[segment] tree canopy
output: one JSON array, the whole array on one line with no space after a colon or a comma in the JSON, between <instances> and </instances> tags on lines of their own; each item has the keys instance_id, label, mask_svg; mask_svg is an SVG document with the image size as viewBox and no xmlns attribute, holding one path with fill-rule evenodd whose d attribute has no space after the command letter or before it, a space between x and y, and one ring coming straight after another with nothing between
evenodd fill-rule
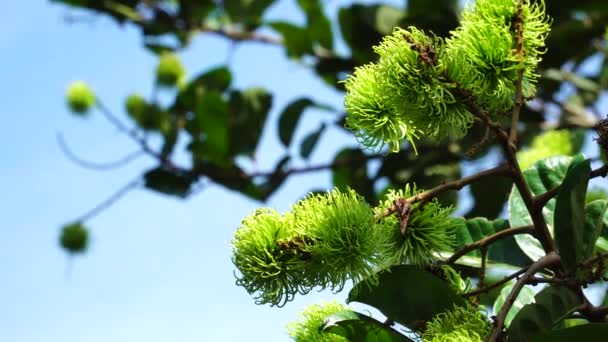
<instances>
[{"instance_id":1,"label":"tree canopy","mask_svg":"<svg viewBox=\"0 0 608 342\"><path fill-rule=\"evenodd\" d=\"M202 181L210 181L255 200L266 201L293 175L331 169L335 189L318 189L284 213L262 208L244 220L233 241L233 262L241 273L237 281L261 304L284 305L295 296L321 287L340 291L348 280L355 283L348 300L374 305L389 318L383 323L337 304L311 308L289 329L296 341L318 338L375 341L409 341L411 337L396 330L391 322L400 323L426 341L479 340L561 340L577 331L604 337L607 307L591 305L582 288L602 280L607 246L606 213L608 193L588 186L591 179L606 176L607 124L600 109L608 83L608 5L603 1L551 1L477 0L463 9L459 1L406 1L401 5L379 3L345 5L330 15L323 1L297 0L303 23L267 20L264 14L276 1L131 1L53 0L68 6L111 17L118 24L139 27L144 47L158 56L154 87L158 90L151 97L125 93L123 110L109 109L84 81L69 85L67 96L68 107L79 116L99 113L159 163L117 193L110 201L140 184L153 191L177 197L190 197ZM268 44L284 50L286 58L303 64L322 81L345 94L344 108L334 108L307 96L294 99L281 111L276 123L267 119L273 107L273 88L233 88L230 64L187 73L178 56L200 35L217 35L238 44ZM331 163L293 166L293 160L308 160L330 124L344 129L358 139L361 147L337 150ZM263 171L249 169L243 161L253 161L266 126L277 133L286 155ZM59 241L65 249L76 254L87 249L86 221L101 211L96 209L65 226ZM304 112L313 108L327 111L334 119L320 124L299 141L293 138ZM462 217L450 216L459 199L457 191L468 185L470 208ZM476 174L465 175L464 164L487 166L489 161L496 165ZM489 269L508 269L513 273L501 279L485 279ZM477 309L479 304L494 305L493 323ZM541 292L530 294L528 284L549 283ZM574 317L593 323L559 331L575 324Z\"/></svg>"}]
</instances>

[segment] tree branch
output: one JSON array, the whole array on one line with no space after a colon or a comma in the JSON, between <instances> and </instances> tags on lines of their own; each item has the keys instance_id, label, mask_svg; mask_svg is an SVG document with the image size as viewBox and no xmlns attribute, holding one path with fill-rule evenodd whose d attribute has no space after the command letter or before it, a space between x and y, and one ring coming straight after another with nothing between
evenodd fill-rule
<instances>
[{"instance_id":1,"label":"tree branch","mask_svg":"<svg viewBox=\"0 0 608 342\"><path fill-rule=\"evenodd\" d=\"M467 297L476 296L480 294L488 292L495 288L496 288L520 276L526 272L528 267L524 268L511 274L512 275L507 276L500 280L485 287L475 290L462 294L463 297Z\"/></svg>"},{"instance_id":2,"label":"tree branch","mask_svg":"<svg viewBox=\"0 0 608 342\"><path fill-rule=\"evenodd\" d=\"M94 217L112 205L120 199L130 191L141 185L141 177L138 177L133 180L129 182L113 194L76 220L76 222L84 222Z\"/></svg>"},{"instance_id":3,"label":"tree branch","mask_svg":"<svg viewBox=\"0 0 608 342\"><path fill-rule=\"evenodd\" d=\"M544 268L557 264L561 260L558 254L554 252L550 252L530 266L525 272L521 278L517 281L509 295L508 295L495 320L491 334L487 341L492 342L497 341L503 329L506 316L524 286L536 273Z\"/></svg>"},{"instance_id":4,"label":"tree branch","mask_svg":"<svg viewBox=\"0 0 608 342\"><path fill-rule=\"evenodd\" d=\"M460 250L455 253L448 259L443 263L448 264L452 264L458 260L459 258L476 249L479 249L488 246L494 242L510 236L521 234L534 234L534 226L523 226L521 227L517 227L505 229L497 232L491 235L486 236L481 239L469 244L465 245Z\"/></svg>"},{"instance_id":5,"label":"tree branch","mask_svg":"<svg viewBox=\"0 0 608 342\"><path fill-rule=\"evenodd\" d=\"M444 192L451 190L459 190L465 186L490 176L505 176L509 174L509 166L505 164L492 168L454 181L446 182L431 189L424 191L405 200L409 203L420 202L426 202ZM392 205L382 216L383 218L395 213L397 209L395 205Z\"/></svg>"},{"instance_id":6,"label":"tree branch","mask_svg":"<svg viewBox=\"0 0 608 342\"><path fill-rule=\"evenodd\" d=\"M70 148L66 142L62 134L58 132L57 139L60 149L63 153L69 160L83 168L95 170L102 171L119 168L126 165L132 161L136 159L142 155L143 151L139 150L132 152L121 158L115 161L103 163L99 163L87 161L77 156Z\"/></svg>"}]
</instances>

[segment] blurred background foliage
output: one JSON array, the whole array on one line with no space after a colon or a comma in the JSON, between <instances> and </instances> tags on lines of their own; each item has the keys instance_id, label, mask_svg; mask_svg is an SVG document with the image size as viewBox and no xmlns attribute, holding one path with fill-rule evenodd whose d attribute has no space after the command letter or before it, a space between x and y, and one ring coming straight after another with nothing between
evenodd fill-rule
<instances>
[{"instance_id":1,"label":"blurred background foliage","mask_svg":"<svg viewBox=\"0 0 608 342\"><path fill-rule=\"evenodd\" d=\"M159 58L154 94L149 97L125 93L125 113L114 114L97 98L97 106L106 117L140 146L142 152L158 161L154 168L142 171L142 182L149 190L180 197L194 195L201 182L210 181L259 201L266 201L292 175L332 169L334 187L352 187L374 205L386 189L414 182L422 189L461 177L464 165L484 165L501 162L495 140L482 124L476 124L465 139L437 143L421 142L416 156L410 145L404 142L401 151L395 154L351 148L336 150L333 162L317 165L308 159L316 148L332 149L332 146L317 146L330 125L344 128L345 110L325 105L322 100L305 96L291 100L275 121L268 120L273 104L273 90L257 87L237 89L232 86L233 75L229 63L206 70L181 70L177 56L201 35L216 35L238 44L250 43L274 45L283 50L286 58L304 66L331 87L343 92L343 80L358 66L376 60L372 47L397 26L415 26L445 38L458 24L460 10L465 3L455 0L408 0L400 6L383 2L345 3L334 16L328 16L324 0L297 0L297 7L305 19L304 24L278 20L267 20L264 13L278 1L266 0L241 0L221 1L199 0L51 0L74 9L112 18L118 25L131 25L140 29L142 45ZM553 23L542 65L538 96L524 107L520 129L520 147L532 146L532 140L539 132L554 129L571 129L572 154L579 152L599 120L607 114L600 110L608 83L606 28L608 24L608 3L604 0L548 0L546 6ZM500 215L511 187L509 181L499 177L485 179L470 188L471 209L464 216L495 218ZM286 154L275 164L254 168L257 149L263 130L275 131ZM311 108L327 112L327 116L300 139L294 138L304 113ZM162 78L163 59L174 58L175 78ZM445 203L456 204L458 197L453 191L439 198ZM250 56L251 68L265 56ZM305 166L293 167L293 160L305 160ZM285 79L285 87L299 86ZM504 115L504 125L509 126L508 116Z\"/></svg>"}]
</instances>

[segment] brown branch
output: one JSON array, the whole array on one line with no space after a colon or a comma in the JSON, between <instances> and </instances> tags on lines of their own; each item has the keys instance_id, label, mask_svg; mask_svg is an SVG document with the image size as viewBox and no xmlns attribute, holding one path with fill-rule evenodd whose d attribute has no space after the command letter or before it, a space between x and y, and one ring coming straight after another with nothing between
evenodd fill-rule
<instances>
[{"instance_id":1,"label":"brown branch","mask_svg":"<svg viewBox=\"0 0 608 342\"><path fill-rule=\"evenodd\" d=\"M496 318L494 321L493 328L490 336L488 339L489 342L493 342L497 341L503 329L506 316L524 286L536 273L544 268L557 264L561 260L558 254L554 252L550 252L530 266L525 272L521 278L517 281L512 290L507 297Z\"/></svg>"},{"instance_id":2,"label":"brown branch","mask_svg":"<svg viewBox=\"0 0 608 342\"><path fill-rule=\"evenodd\" d=\"M475 296L479 295L483 293L486 293L508 282L513 279L517 278L523 274L527 271L527 267L526 267L522 269L508 276L507 276L500 280L485 287L472 291L462 294L463 297L468 297Z\"/></svg>"},{"instance_id":3,"label":"brown branch","mask_svg":"<svg viewBox=\"0 0 608 342\"><path fill-rule=\"evenodd\" d=\"M476 249L480 249L486 247L494 242L510 236L521 234L533 234L535 230L533 226L524 226L520 227L517 227L505 229L497 232L491 235L486 236L483 238L467 245L463 246L460 250L453 254L450 258L445 261L446 264L452 264L458 260L459 258Z\"/></svg>"},{"instance_id":4,"label":"brown branch","mask_svg":"<svg viewBox=\"0 0 608 342\"><path fill-rule=\"evenodd\" d=\"M555 245L541 211L534 208L534 198L532 193L526 182L516 157L517 146L511 142L509 136L498 123L491 120L487 112L479 107L473 95L462 88L458 84L454 82L457 86L453 91L454 95L461 100L469 112L480 119L496 133L508 163L513 181L521 196L529 212L537 233L536 235L546 254L556 250Z\"/></svg>"},{"instance_id":5,"label":"brown branch","mask_svg":"<svg viewBox=\"0 0 608 342\"><path fill-rule=\"evenodd\" d=\"M456 180L444 183L433 188L425 191L406 199L407 203L422 202L426 202L444 192L451 190L459 190L465 186L490 176L505 176L509 174L509 166L505 164L499 166ZM380 216L385 217L395 213L397 209L395 205L393 205L383 214Z\"/></svg>"}]
</instances>

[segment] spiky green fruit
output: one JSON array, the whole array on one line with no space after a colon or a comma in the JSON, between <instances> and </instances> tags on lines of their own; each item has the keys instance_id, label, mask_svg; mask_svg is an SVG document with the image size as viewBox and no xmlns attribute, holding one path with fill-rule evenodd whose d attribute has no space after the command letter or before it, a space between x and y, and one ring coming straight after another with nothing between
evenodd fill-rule
<instances>
[{"instance_id":1,"label":"spiky green fruit","mask_svg":"<svg viewBox=\"0 0 608 342\"><path fill-rule=\"evenodd\" d=\"M237 285L242 286L255 298L257 304L267 304L282 306L293 299L297 293L306 294L312 289L304 274L305 261L310 257L299 248L302 243L293 235L293 222L288 219L282 217L274 210L263 208L257 210L242 221L241 226L236 232L232 241L233 262L241 274L237 279Z\"/></svg>"},{"instance_id":2,"label":"spiky green fruit","mask_svg":"<svg viewBox=\"0 0 608 342\"><path fill-rule=\"evenodd\" d=\"M491 324L487 317L476 307L468 304L464 306L455 306L452 310L438 314L434 319L426 324L426 329L422 337L424 342L483 342L491 330Z\"/></svg>"},{"instance_id":3,"label":"spiky green fruit","mask_svg":"<svg viewBox=\"0 0 608 342\"><path fill-rule=\"evenodd\" d=\"M185 69L181 62L179 58L176 54L167 52L161 55L159 61L156 71L156 77L158 84L169 87L175 86L185 75Z\"/></svg>"},{"instance_id":4,"label":"spiky green fruit","mask_svg":"<svg viewBox=\"0 0 608 342\"><path fill-rule=\"evenodd\" d=\"M387 252L392 263L410 263L422 266L426 266L435 261L439 252L452 251L455 240L455 221L450 216L452 208L443 208L436 199L424 204L416 203L412 204L409 210L409 216L404 235L401 229L401 224L396 215L384 216L387 211L394 205L395 200L402 198L408 199L421 191L408 184L403 190L395 191L391 189L386 195L384 200L375 209L376 214L381 220L381 228L390 238L390 247Z\"/></svg>"},{"instance_id":5,"label":"spiky green fruit","mask_svg":"<svg viewBox=\"0 0 608 342\"><path fill-rule=\"evenodd\" d=\"M282 216L272 209L259 209L244 220L232 240L233 260L241 275L237 277L237 284L244 287L249 293L254 295L258 304L268 304L280 306L293 299L297 293L305 294L316 288L329 288L335 291L340 291L348 280L358 282L363 280L373 283L377 280L376 271L388 264L385 252L389 247L387 240L388 236L384 230L378 229L376 219L372 210L354 190L344 192L335 190L321 195L311 195L292 206L291 210Z\"/></svg>"},{"instance_id":6,"label":"spiky green fruit","mask_svg":"<svg viewBox=\"0 0 608 342\"><path fill-rule=\"evenodd\" d=\"M385 253L388 247L387 234L377 227L376 221L373 211L361 196L351 189L343 192L335 188L333 191L322 194L311 195L293 206L289 214L293 218L295 231L298 236L305 237L301 249L310 254L311 258L307 263L306 273L308 278L322 288L329 288L335 291L340 291L349 279L356 283L364 280L373 283L377 281L376 272L386 264L387 259Z\"/></svg>"},{"instance_id":7,"label":"spiky green fruit","mask_svg":"<svg viewBox=\"0 0 608 342\"><path fill-rule=\"evenodd\" d=\"M88 242L88 232L85 226L79 222L68 224L62 228L59 241L62 248L63 248L68 252L74 254L78 253L82 253L87 250Z\"/></svg>"},{"instance_id":8,"label":"spiky green fruit","mask_svg":"<svg viewBox=\"0 0 608 342\"><path fill-rule=\"evenodd\" d=\"M88 113L91 107L95 105L96 99L94 93L86 83L82 81L75 81L70 84L67 88L66 93L66 99L68 106L73 113L83 116Z\"/></svg>"},{"instance_id":9,"label":"spiky green fruit","mask_svg":"<svg viewBox=\"0 0 608 342\"><path fill-rule=\"evenodd\" d=\"M298 314L298 320L291 323L287 326L289 336L296 342L309 342L313 341L318 342L346 342L349 340L339 335L328 333L324 334L320 332L320 327L328 316L348 309L345 306L335 301L332 302L310 305Z\"/></svg>"}]
</instances>

